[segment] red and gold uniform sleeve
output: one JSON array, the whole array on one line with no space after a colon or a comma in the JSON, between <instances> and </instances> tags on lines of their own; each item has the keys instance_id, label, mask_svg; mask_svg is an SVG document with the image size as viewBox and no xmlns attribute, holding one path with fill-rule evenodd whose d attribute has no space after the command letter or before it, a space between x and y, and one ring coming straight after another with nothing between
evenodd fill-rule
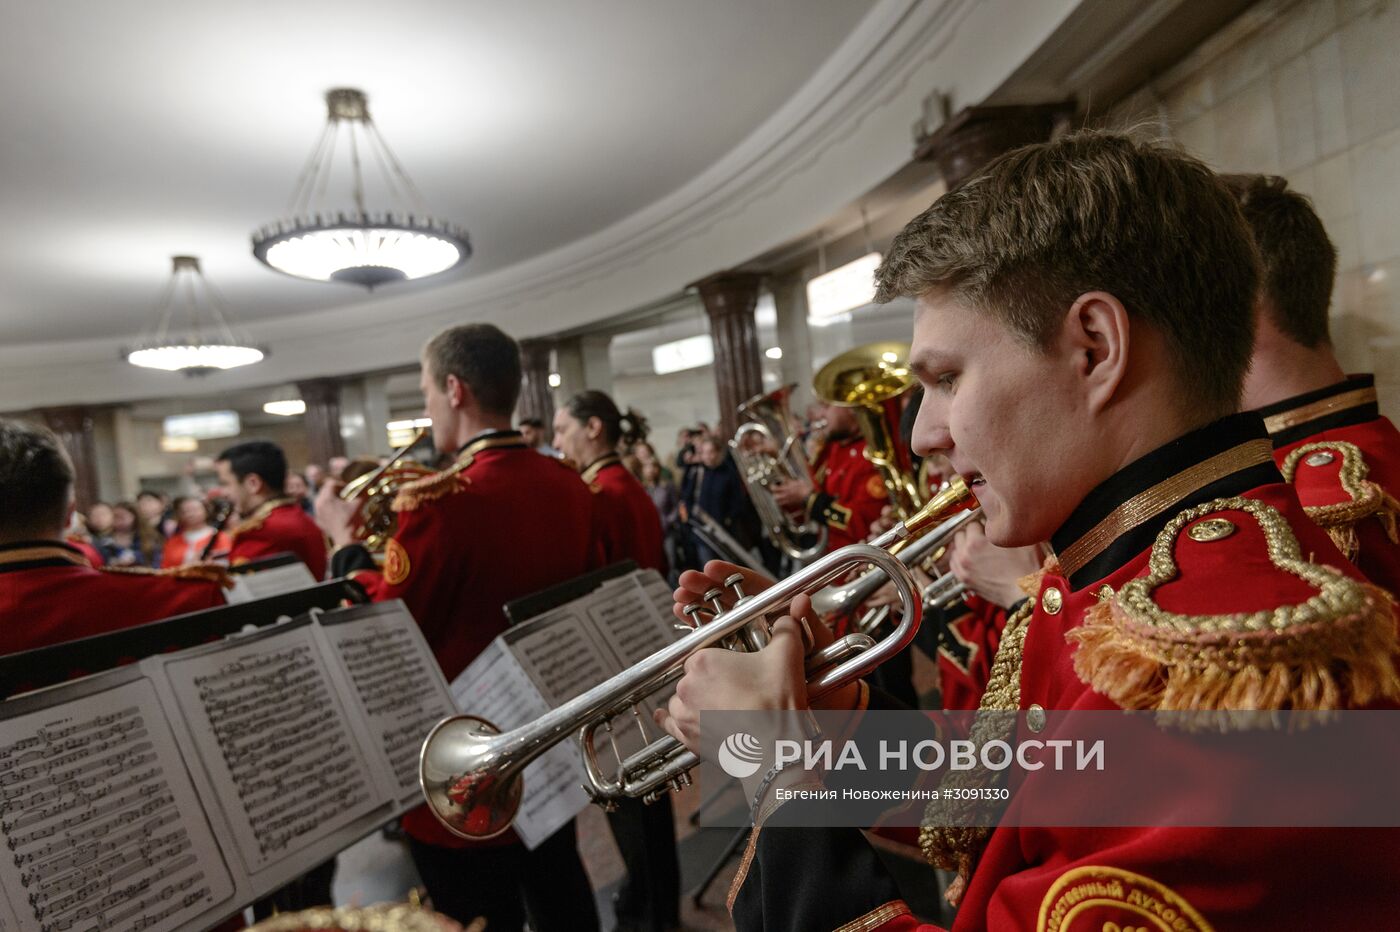
<instances>
[{"instance_id":1,"label":"red and gold uniform sleeve","mask_svg":"<svg viewBox=\"0 0 1400 932\"><path fill-rule=\"evenodd\" d=\"M57 543L0 548L0 653L6 654L43 647L222 605L226 574L222 567L197 565L170 571L134 569L94 569L77 550Z\"/></svg>"},{"instance_id":2,"label":"red and gold uniform sleeve","mask_svg":"<svg viewBox=\"0 0 1400 932\"><path fill-rule=\"evenodd\" d=\"M828 535L828 552L850 544L864 541L869 535L871 525L879 516L888 499L886 488L878 471L864 455L865 445L863 439L848 443L830 442L824 447L816 474L816 488L807 504L808 515L826 526Z\"/></svg>"}]
</instances>

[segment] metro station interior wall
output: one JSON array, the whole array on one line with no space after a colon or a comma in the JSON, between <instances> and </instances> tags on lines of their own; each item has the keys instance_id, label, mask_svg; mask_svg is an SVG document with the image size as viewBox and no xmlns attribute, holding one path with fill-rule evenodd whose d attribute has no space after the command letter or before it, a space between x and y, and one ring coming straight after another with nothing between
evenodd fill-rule
<instances>
[{"instance_id":1,"label":"metro station interior wall","mask_svg":"<svg viewBox=\"0 0 1400 932\"><path fill-rule=\"evenodd\" d=\"M241 436L201 441L196 453L165 453L159 447L162 430L162 421L132 418L124 436L125 445L122 475L126 478L124 492L128 497L143 487L178 495L188 491L186 477L192 465L196 467L194 479L200 487L205 487L216 483L212 469L212 458L232 444L251 439L269 440L281 445L287 455L290 467L299 470L307 465L308 449L301 418L288 419L285 423L245 425ZM107 489L104 472L103 490Z\"/></svg>"},{"instance_id":2,"label":"metro station interior wall","mask_svg":"<svg viewBox=\"0 0 1400 932\"><path fill-rule=\"evenodd\" d=\"M693 427L702 421L713 428L718 424L719 414L713 366L706 366L663 375L614 375L612 395L620 408L633 407L648 420L650 431L650 441L661 457L668 458L676 449L676 434L683 427Z\"/></svg>"},{"instance_id":3,"label":"metro station interior wall","mask_svg":"<svg viewBox=\"0 0 1400 932\"><path fill-rule=\"evenodd\" d=\"M1400 58L1400 4L1383 0L1262 0L1112 112L1108 124L1156 121L1177 141L1221 171L1270 173L1285 176L1292 187L1310 196L1340 255L1332 304L1332 336L1347 371L1375 371L1383 411L1400 415Z\"/></svg>"}]
</instances>

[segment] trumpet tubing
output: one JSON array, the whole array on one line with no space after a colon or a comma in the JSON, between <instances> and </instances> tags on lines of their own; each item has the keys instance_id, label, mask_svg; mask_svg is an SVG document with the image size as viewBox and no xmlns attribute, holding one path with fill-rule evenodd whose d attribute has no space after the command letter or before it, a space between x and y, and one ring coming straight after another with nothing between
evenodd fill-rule
<instances>
[{"instance_id":1,"label":"trumpet tubing","mask_svg":"<svg viewBox=\"0 0 1400 932\"><path fill-rule=\"evenodd\" d=\"M682 786L695 760L693 754L669 737L657 740L623 762L616 778L606 778L592 754L594 732L680 676L686 659L698 650L726 643L756 648L765 642L769 619L784 612L797 595L814 593L859 565L874 565L894 580L902 605L900 624L881 640L861 639L842 641L809 659L808 695L814 699L859 678L907 646L916 632L922 613L922 596L909 570L888 549L900 541L921 536L973 501L960 480L930 501L923 509L873 542L853 545L831 553L755 596L745 597L732 576L727 582L741 598L731 609L723 609L723 591L714 589L703 596L716 610L714 617L622 673L586 691L526 725L504 733L477 715L457 715L440 722L426 737L420 753L420 784L433 813L450 831L464 838L490 838L508 829L523 793L522 774L527 765L564 739L577 735L583 739L586 768L595 800L604 802L624 796L653 794L667 785Z\"/></svg>"}]
</instances>

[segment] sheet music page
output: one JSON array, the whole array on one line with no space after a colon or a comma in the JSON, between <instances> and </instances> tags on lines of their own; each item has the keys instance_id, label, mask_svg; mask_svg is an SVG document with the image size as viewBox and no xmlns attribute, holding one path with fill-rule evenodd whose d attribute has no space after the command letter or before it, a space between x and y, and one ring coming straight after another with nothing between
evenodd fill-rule
<instances>
[{"instance_id":1,"label":"sheet music page","mask_svg":"<svg viewBox=\"0 0 1400 932\"><path fill-rule=\"evenodd\" d=\"M419 750L432 726L456 712L446 681L418 626L402 600L388 602L337 610L319 615L316 628L327 643L328 655L341 663L333 670L344 679L346 691L361 710L367 729L367 743L382 750L395 797L406 807L422 802L418 771Z\"/></svg>"},{"instance_id":2,"label":"sheet music page","mask_svg":"<svg viewBox=\"0 0 1400 932\"><path fill-rule=\"evenodd\" d=\"M589 621L579 600L560 607L507 630L499 638L513 654L551 708L556 707L621 670L615 655L600 644L595 628Z\"/></svg>"},{"instance_id":3,"label":"sheet music page","mask_svg":"<svg viewBox=\"0 0 1400 932\"><path fill-rule=\"evenodd\" d=\"M164 673L162 688L169 690L178 711L176 733L196 749L210 798L217 799L230 826L233 844L260 897L333 855L393 815L394 809L374 774L378 761L358 741L348 723L348 711L329 673L328 664L309 622L292 622L176 654L148 658L142 665Z\"/></svg>"},{"instance_id":4,"label":"sheet music page","mask_svg":"<svg viewBox=\"0 0 1400 932\"><path fill-rule=\"evenodd\" d=\"M672 602L671 591L655 571L645 571L612 580L579 601L579 606L593 624L602 640L613 652L619 669L630 668L671 643L682 635L671 625L678 624L670 610ZM664 608L660 608L657 584L664 590Z\"/></svg>"},{"instance_id":5,"label":"sheet music page","mask_svg":"<svg viewBox=\"0 0 1400 932\"><path fill-rule=\"evenodd\" d=\"M235 883L191 780L154 685L132 667L0 704L0 830L7 850L0 857L0 879L21 931L46 932L74 929L142 930L149 932L209 926L236 911Z\"/></svg>"},{"instance_id":6,"label":"sheet music page","mask_svg":"<svg viewBox=\"0 0 1400 932\"><path fill-rule=\"evenodd\" d=\"M451 685L452 696L459 710L487 720L504 732L538 719L551 708L531 678L506 646L503 635L490 644ZM581 759L573 741L567 740L558 744L528 766L524 772L524 790L520 810L513 824L514 829L528 848L535 848L582 810L589 801L581 786L584 776Z\"/></svg>"},{"instance_id":7,"label":"sheet music page","mask_svg":"<svg viewBox=\"0 0 1400 932\"><path fill-rule=\"evenodd\" d=\"M318 584L304 563L296 562L256 572L233 574L234 587L226 592L227 601L232 605L309 588Z\"/></svg>"}]
</instances>

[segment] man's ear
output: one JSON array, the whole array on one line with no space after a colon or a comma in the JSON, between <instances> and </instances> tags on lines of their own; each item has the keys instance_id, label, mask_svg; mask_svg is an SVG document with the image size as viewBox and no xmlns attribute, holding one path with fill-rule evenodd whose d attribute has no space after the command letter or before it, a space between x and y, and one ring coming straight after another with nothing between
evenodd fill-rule
<instances>
[{"instance_id":1,"label":"man's ear","mask_svg":"<svg viewBox=\"0 0 1400 932\"><path fill-rule=\"evenodd\" d=\"M471 406L474 402L474 397L469 386L462 380L452 374L447 374L445 381L445 392L451 406L455 409L461 409Z\"/></svg>"},{"instance_id":2,"label":"man's ear","mask_svg":"<svg viewBox=\"0 0 1400 932\"><path fill-rule=\"evenodd\" d=\"M1101 411L1111 403L1126 375L1130 349L1130 322L1127 310L1115 296L1106 292L1096 291L1086 293L1077 298L1067 313L1061 335L1062 346L1070 352L1074 367L1074 374L1081 382L1085 398L1093 412Z\"/></svg>"},{"instance_id":3,"label":"man's ear","mask_svg":"<svg viewBox=\"0 0 1400 932\"><path fill-rule=\"evenodd\" d=\"M586 434L589 439L597 439L602 435L603 429L603 425L601 419L596 416L591 416L588 420L585 426Z\"/></svg>"}]
</instances>

